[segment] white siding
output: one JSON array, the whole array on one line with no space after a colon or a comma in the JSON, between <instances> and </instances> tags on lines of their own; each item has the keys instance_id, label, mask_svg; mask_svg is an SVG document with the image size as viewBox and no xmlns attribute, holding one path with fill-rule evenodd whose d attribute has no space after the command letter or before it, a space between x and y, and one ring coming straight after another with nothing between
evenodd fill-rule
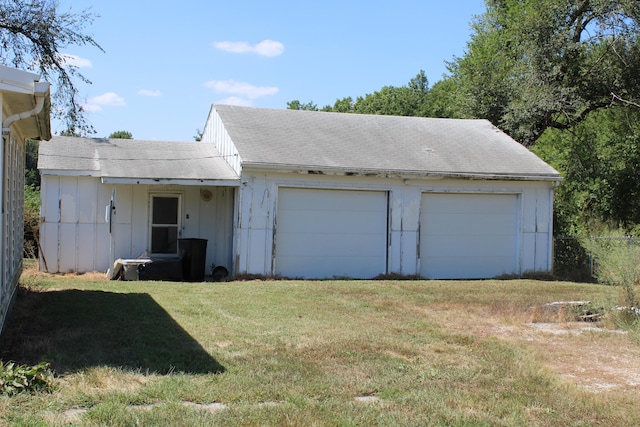
<instances>
[{"instance_id":1,"label":"white siding","mask_svg":"<svg viewBox=\"0 0 640 427\"><path fill-rule=\"evenodd\" d=\"M284 173L249 171L245 169L241 180L246 184L241 188L238 195L234 250L235 272L242 274L273 275L280 271L274 255L278 250L276 237L282 225L281 219L276 226L277 195L280 188L291 187L313 189L364 190L385 192L388 196L388 235L387 272L408 275L420 274L420 214L423 194L432 193L489 194L508 194L518 199L517 234L514 238L517 242L516 255L516 273L551 270L551 200L553 182L515 181L494 181L437 179L406 179L398 178Z\"/></svg>"},{"instance_id":2,"label":"white siding","mask_svg":"<svg viewBox=\"0 0 640 427\"><path fill-rule=\"evenodd\" d=\"M12 299L16 290L21 272L23 255L24 239L24 144L10 132L7 144L2 143L4 150L0 149L0 153L2 157L3 173L2 178L4 182L2 197L1 235L2 239L2 279L0 285L0 331L1 331ZM0 105L2 100L0 95Z\"/></svg>"},{"instance_id":3,"label":"white siding","mask_svg":"<svg viewBox=\"0 0 640 427\"><path fill-rule=\"evenodd\" d=\"M113 185L102 184L98 178L86 177L70 177L43 175L41 197L41 246L40 269L51 272L72 272L106 271L110 266L110 248L113 243L115 258L137 258L148 252L149 212L149 193L166 192L182 194L183 200L183 225L180 236L203 238L208 240L206 264L206 273L212 264L221 265L231 269L234 189L223 187L201 187L212 192L212 201L203 201L200 196L200 187L183 186ZM114 189L116 193L116 210L112 227L114 233L109 234L109 224L105 220L105 211Z\"/></svg>"},{"instance_id":4,"label":"white siding","mask_svg":"<svg viewBox=\"0 0 640 427\"><path fill-rule=\"evenodd\" d=\"M225 160L234 170L239 176L242 168L241 165L241 159L237 150L233 142L227 132L217 112L212 108L204 128L202 138L202 143L212 143L221 154Z\"/></svg>"},{"instance_id":5,"label":"white siding","mask_svg":"<svg viewBox=\"0 0 640 427\"><path fill-rule=\"evenodd\" d=\"M407 275L421 274L422 260L420 256L421 205L423 194L446 193L487 195L502 194L518 195L518 220L515 272L551 271L551 226L552 182L413 179L406 179L383 176L352 176L245 171L242 176L243 185L239 189L207 187L213 194L212 201L206 202L200 198L200 186L103 185L98 178L43 176L42 186L41 267L53 272L64 271L105 271L109 266L110 235L103 215L114 187L117 194L114 241L116 249L116 257L137 258L148 249L149 191L180 192L184 201L182 238L207 238L207 273L212 264L226 266L233 274L257 274L269 276L280 274L303 276L308 274L283 268L282 260L278 260L278 234L285 220L278 210L278 194L283 189L309 190L311 195L330 190L342 194L366 192L384 194L388 209L386 222L378 227L386 233L386 272ZM315 264L328 267L323 271L314 270L314 276L352 275L338 273L330 268L338 261L326 259ZM362 252L369 244L359 243Z\"/></svg>"}]
</instances>

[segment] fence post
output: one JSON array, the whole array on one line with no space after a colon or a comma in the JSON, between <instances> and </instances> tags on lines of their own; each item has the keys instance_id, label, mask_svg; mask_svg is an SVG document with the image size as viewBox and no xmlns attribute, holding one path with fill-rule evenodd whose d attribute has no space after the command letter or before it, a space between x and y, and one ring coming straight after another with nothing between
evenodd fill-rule
<instances>
[{"instance_id":1,"label":"fence post","mask_svg":"<svg viewBox=\"0 0 640 427\"><path fill-rule=\"evenodd\" d=\"M590 273L593 278L594 275L594 265L592 253L593 241L593 236L589 236L590 245L589 246L589 257L590 269Z\"/></svg>"}]
</instances>

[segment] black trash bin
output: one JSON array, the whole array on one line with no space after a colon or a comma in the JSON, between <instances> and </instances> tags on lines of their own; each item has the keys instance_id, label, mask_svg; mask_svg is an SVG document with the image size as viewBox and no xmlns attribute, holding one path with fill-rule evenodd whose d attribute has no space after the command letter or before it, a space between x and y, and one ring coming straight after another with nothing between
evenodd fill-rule
<instances>
[{"instance_id":1,"label":"black trash bin","mask_svg":"<svg viewBox=\"0 0 640 427\"><path fill-rule=\"evenodd\" d=\"M191 238L185 238L181 239L178 239L178 244L179 256L182 261L183 275L185 281L194 282L199 282L204 281L206 262L206 255L207 239Z\"/></svg>"}]
</instances>

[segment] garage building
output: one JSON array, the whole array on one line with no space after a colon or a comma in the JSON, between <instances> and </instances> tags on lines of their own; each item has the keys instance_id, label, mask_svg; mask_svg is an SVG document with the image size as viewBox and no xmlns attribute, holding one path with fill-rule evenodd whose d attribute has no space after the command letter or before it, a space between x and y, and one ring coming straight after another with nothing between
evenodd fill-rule
<instances>
[{"instance_id":1,"label":"garage building","mask_svg":"<svg viewBox=\"0 0 640 427\"><path fill-rule=\"evenodd\" d=\"M42 245L48 271L85 271L107 269L111 258L176 255L155 253L154 235L204 238L208 239L207 266L223 265L235 276L244 274L312 279L341 278L371 278L392 273L433 279L482 278L552 270L552 228L553 188L560 179L558 172L486 120L471 120L365 115L213 105L199 142L167 142L57 138L41 145L39 166L43 180ZM154 208L164 199L172 207L171 224L154 224ZM118 206L108 225L103 209L111 203ZM89 230L89 238L80 238L80 227Z\"/></svg>"}]
</instances>

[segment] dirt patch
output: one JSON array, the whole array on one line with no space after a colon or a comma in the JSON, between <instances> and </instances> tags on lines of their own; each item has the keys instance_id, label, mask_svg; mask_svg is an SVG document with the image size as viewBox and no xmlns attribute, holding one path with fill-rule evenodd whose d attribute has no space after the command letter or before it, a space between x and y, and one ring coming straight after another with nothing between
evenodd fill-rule
<instances>
[{"instance_id":1,"label":"dirt patch","mask_svg":"<svg viewBox=\"0 0 640 427\"><path fill-rule=\"evenodd\" d=\"M600 326L581 322L564 322L560 323L530 323L517 327L495 327L494 335L534 348L545 365L564 379L594 392L619 391L634 389L640 384L640 346L630 340L624 331L607 329Z\"/></svg>"},{"instance_id":2,"label":"dirt patch","mask_svg":"<svg viewBox=\"0 0 640 427\"><path fill-rule=\"evenodd\" d=\"M70 279L76 278L80 280L91 281L109 281L106 272L97 272L97 271L82 273L69 272L65 273L46 273L39 270L37 260L27 259L23 265L23 270L21 278L21 283L28 286L39 279L58 276Z\"/></svg>"},{"instance_id":3,"label":"dirt patch","mask_svg":"<svg viewBox=\"0 0 640 427\"><path fill-rule=\"evenodd\" d=\"M517 345L532 349L542 363L565 380L593 392L602 392L636 390L640 383L640 345L633 340L622 330L605 328L601 322L577 322L568 320L561 314L553 314L545 317L537 310L495 309L487 310L480 308L469 310L461 306L431 306L433 320L450 330L460 333L486 337L491 336L510 341Z\"/></svg>"}]
</instances>

